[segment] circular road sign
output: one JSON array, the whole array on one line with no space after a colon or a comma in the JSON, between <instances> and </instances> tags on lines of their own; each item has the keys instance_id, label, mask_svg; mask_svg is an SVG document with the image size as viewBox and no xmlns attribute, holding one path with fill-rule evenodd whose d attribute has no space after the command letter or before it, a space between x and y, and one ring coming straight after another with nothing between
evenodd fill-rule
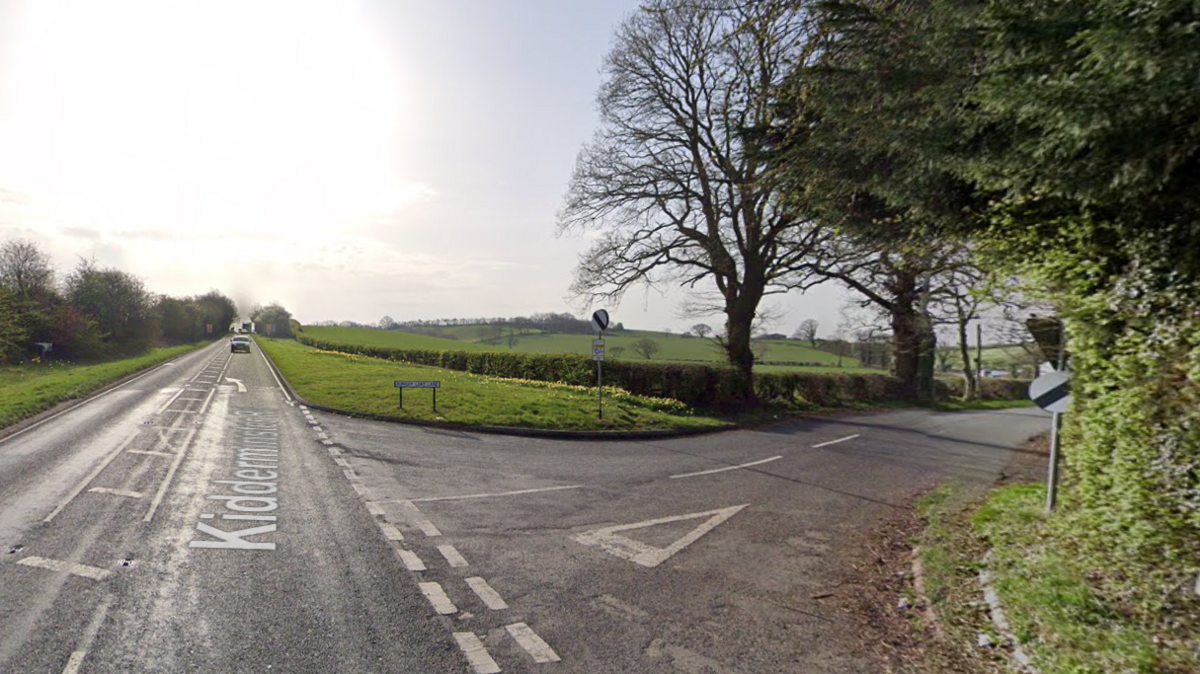
<instances>
[{"instance_id":1,"label":"circular road sign","mask_svg":"<svg viewBox=\"0 0 1200 674\"><path fill-rule=\"evenodd\" d=\"M591 326L596 332L600 332L609 327L609 315L607 311L603 309L599 309L593 313L591 320Z\"/></svg>"},{"instance_id":2,"label":"circular road sign","mask_svg":"<svg viewBox=\"0 0 1200 674\"><path fill-rule=\"evenodd\" d=\"M1036 379L1030 384L1029 391L1030 399L1041 408L1052 413L1062 413L1066 411L1071 401L1069 374L1063 371L1054 371L1041 376Z\"/></svg>"}]
</instances>

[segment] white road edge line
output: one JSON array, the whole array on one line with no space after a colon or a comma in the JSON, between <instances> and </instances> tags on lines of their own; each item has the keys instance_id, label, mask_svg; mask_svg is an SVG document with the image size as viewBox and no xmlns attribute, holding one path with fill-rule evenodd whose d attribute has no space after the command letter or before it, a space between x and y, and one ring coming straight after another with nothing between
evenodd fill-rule
<instances>
[{"instance_id":1,"label":"white road edge line","mask_svg":"<svg viewBox=\"0 0 1200 674\"><path fill-rule=\"evenodd\" d=\"M443 615L450 615L458 612L458 610L448 597L440 584L436 582L423 582L418 584L422 594L427 597L436 612Z\"/></svg>"},{"instance_id":2,"label":"white road edge line","mask_svg":"<svg viewBox=\"0 0 1200 674\"><path fill-rule=\"evenodd\" d=\"M743 464L702 471L669 476L669 479L675 479L712 474L735 470L768 463L783 458L781 455Z\"/></svg>"},{"instance_id":3,"label":"white road edge line","mask_svg":"<svg viewBox=\"0 0 1200 674\"><path fill-rule=\"evenodd\" d=\"M262 358L267 365L269 370L287 401L291 403L293 399L284 386L275 372L273 367L260 346L258 350Z\"/></svg>"},{"instance_id":4,"label":"white road edge line","mask_svg":"<svg viewBox=\"0 0 1200 674\"><path fill-rule=\"evenodd\" d=\"M88 491L96 493L116 495L139 499L146 497L142 492L128 490L100 487L93 487Z\"/></svg>"},{"instance_id":5,"label":"white road edge line","mask_svg":"<svg viewBox=\"0 0 1200 674\"><path fill-rule=\"evenodd\" d=\"M450 545L441 545L436 547L452 568L465 568L469 565L465 558L458 552L454 546Z\"/></svg>"},{"instance_id":6,"label":"white road edge line","mask_svg":"<svg viewBox=\"0 0 1200 674\"><path fill-rule=\"evenodd\" d=\"M212 389L210 389L208 395L207 395L201 408L198 413L199 415L203 415L206 411L216 391L216 387Z\"/></svg>"},{"instance_id":7,"label":"white road edge line","mask_svg":"<svg viewBox=\"0 0 1200 674\"><path fill-rule=\"evenodd\" d=\"M165 478L161 484L152 501L149 509L143 519L143 522L149 522L153 517L157 509L161 503L170 485L174 475L185 457L191 442L196 432L196 429L188 429L187 436L183 442L181 447L171 465Z\"/></svg>"},{"instance_id":8,"label":"white road edge line","mask_svg":"<svg viewBox=\"0 0 1200 674\"><path fill-rule=\"evenodd\" d=\"M86 488L89 483L137 437L136 433L127 438L88 475L84 478L62 503L61 503L42 521L47 523L51 521L76 497Z\"/></svg>"},{"instance_id":9,"label":"white road edge line","mask_svg":"<svg viewBox=\"0 0 1200 674\"><path fill-rule=\"evenodd\" d=\"M17 564L27 566L55 571L63 572L99 581L105 580L111 572L107 569L35 556L30 556L18 560Z\"/></svg>"},{"instance_id":10,"label":"white road edge line","mask_svg":"<svg viewBox=\"0 0 1200 674\"><path fill-rule=\"evenodd\" d=\"M467 584L474 592L485 604L490 610L503 610L508 608L507 604L497 592L481 577L471 577L465 579Z\"/></svg>"},{"instance_id":11,"label":"white road edge line","mask_svg":"<svg viewBox=\"0 0 1200 674\"><path fill-rule=\"evenodd\" d=\"M425 571L427 567L416 553L406 549L401 548L396 551L399 557L409 571Z\"/></svg>"},{"instance_id":12,"label":"white road edge line","mask_svg":"<svg viewBox=\"0 0 1200 674\"><path fill-rule=\"evenodd\" d=\"M506 626L506 629L512 636L533 658L537 663L558 662L562 660L553 649L524 622L520 622Z\"/></svg>"},{"instance_id":13,"label":"white road edge line","mask_svg":"<svg viewBox=\"0 0 1200 674\"><path fill-rule=\"evenodd\" d=\"M411 503L422 502L429 502L496 497L562 490L576 489L584 487L582 485L572 485L568 486L561 486L529 489L505 492L462 495L454 496L432 497L406 499L400 502L407 502Z\"/></svg>"},{"instance_id":14,"label":"white road edge line","mask_svg":"<svg viewBox=\"0 0 1200 674\"><path fill-rule=\"evenodd\" d=\"M840 443L860 437L860 434L855 434L849 436L825 442L817 444L811 446L811 448L819 448Z\"/></svg>"},{"instance_id":15,"label":"white road edge line","mask_svg":"<svg viewBox=\"0 0 1200 674\"><path fill-rule=\"evenodd\" d=\"M64 669L62 674L77 674L101 626L109 608L111 599L107 597L98 607L87 627L83 637L77 648L71 655Z\"/></svg>"},{"instance_id":16,"label":"white road edge line","mask_svg":"<svg viewBox=\"0 0 1200 674\"><path fill-rule=\"evenodd\" d=\"M487 651L484 645L477 635L471 632L455 632L454 636L460 648L463 652L475 674L497 674L501 672L500 668Z\"/></svg>"},{"instance_id":17,"label":"white road edge line","mask_svg":"<svg viewBox=\"0 0 1200 674\"><path fill-rule=\"evenodd\" d=\"M404 540L402 533L392 524L385 522L381 522L377 524L387 539L391 541L399 541Z\"/></svg>"},{"instance_id":18,"label":"white road edge line","mask_svg":"<svg viewBox=\"0 0 1200 674\"><path fill-rule=\"evenodd\" d=\"M413 502L408 500L404 500L399 502L403 509L409 512L409 518L413 525L417 526L427 537L436 537L442 535L439 529L429 520L424 516Z\"/></svg>"},{"instance_id":19,"label":"white road edge line","mask_svg":"<svg viewBox=\"0 0 1200 674\"><path fill-rule=\"evenodd\" d=\"M165 452L146 450L128 450L127 453L146 455L160 456L167 457L172 457L176 455L169 452Z\"/></svg>"}]
</instances>

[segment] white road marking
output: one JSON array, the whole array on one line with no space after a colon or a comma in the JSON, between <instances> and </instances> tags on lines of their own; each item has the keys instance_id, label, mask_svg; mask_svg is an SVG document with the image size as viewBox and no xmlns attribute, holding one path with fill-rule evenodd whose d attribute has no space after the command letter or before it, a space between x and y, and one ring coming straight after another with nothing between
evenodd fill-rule
<instances>
[{"instance_id":1,"label":"white road marking","mask_svg":"<svg viewBox=\"0 0 1200 674\"><path fill-rule=\"evenodd\" d=\"M288 403L292 402L293 398L283 385L279 378L275 373L274 369L270 362L261 348L257 350L266 364L281 391L284 395Z\"/></svg>"},{"instance_id":2,"label":"white road marking","mask_svg":"<svg viewBox=\"0 0 1200 674\"><path fill-rule=\"evenodd\" d=\"M163 406L161 406L157 412L157 414L161 414L165 412L186 389L181 387Z\"/></svg>"},{"instance_id":3,"label":"white road marking","mask_svg":"<svg viewBox=\"0 0 1200 674\"><path fill-rule=\"evenodd\" d=\"M447 561L452 568L460 568L467 567L468 563L462 555L451 545L437 546L439 551Z\"/></svg>"},{"instance_id":4,"label":"white road marking","mask_svg":"<svg viewBox=\"0 0 1200 674\"><path fill-rule=\"evenodd\" d=\"M380 522L378 525L381 530L387 539L393 541L399 541L404 540L402 533L392 524L385 522Z\"/></svg>"},{"instance_id":5,"label":"white road marking","mask_svg":"<svg viewBox=\"0 0 1200 674\"><path fill-rule=\"evenodd\" d=\"M329 438L327 434L323 432L317 432L316 434L319 439L324 440L328 440Z\"/></svg>"},{"instance_id":6,"label":"white road marking","mask_svg":"<svg viewBox=\"0 0 1200 674\"><path fill-rule=\"evenodd\" d=\"M506 626L506 629L513 637L533 658L537 663L558 662L562 660L549 645L542 639L524 622L520 622Z\"/></svg>"},{"instance_id":7,"label":"white road marking","mask_svg":"<svg viewBox=\"0 0 1200 674\"><path fill-rule=\"evenodd\" d=\"M813 448L819 448L843 442L854 439L860 437L860 434L855 434L849 436L825 442L817 444L810 446Z\"/></svg>"},{"instance_id":8,"label":"white road marking","mask_svg":"<svg viewBox=\"0 0 1200 674\"><path fill-rule=\"evenodd\" d=\"M76 674L82 665L82 663L87 654L87 650L76 650L71 655L62 673L63 674Z\"/></svg>"},{"instance_id":9,"label":"white road marking","mask_svg":"<svg viewBox=\"0 0 1200 674\"><path fill-rule=\"evenodd\" d=\"M175 454L170 452L165 452L145 450L128 450L127 453L132 453L134 454L147 455L169 457L175 456Z\"/></svg>"},{"instance_id":10,"label":"white road marking","mask_svg":"<svg viewBox=\"0 0 1200 674\"><path fill-rule=\"evenodd\" d=\"M22 565L67 573L99 581L105 580L111 572L107 569L35 556L30 556L18 560L17 564Z\"/></svg>"},{"instance_id":11,"label":"white road marking","mask_svg":"<svg viewBox=\"0 0 1200 674\"><path fill-rule=\"evenodd\" d=\"M410 571L426 571L426 565L415 552L401 548L396 551L406 568Z\"/></svg>"},{"instance_id":12,"label":"white road marking","mask_svg":"<svg viewBox=\"0 0 1200 674\"><path fill-rule=\"evenodd\" d=\"M109 608L111 599L106 598L97 608L85 631L84 635L77 648L70 656L62 674L77 674L96 636Z\"/></svg>"},{"instance_id":13,"label":"white road marking","mask_svg":"<svg viewBox=\"0 0 1200 674\"><path fill-rule=\"evenodd\" d=\"M65 500L50 513L43 521L48 522L52 521L56 515L60 513L73 499L80 494L95 477L106 468L109 463L136 438L136 434L127 438L87 476L72 491Z\"/></svg>"},{"instance_id":14,"label":"white road marking","mask_svg":"<svg viewBox=\"0 0 1200 674\"><path fill-rule=\"evenodd\" d=\"M248 391L245 385L242 380L226 377L225 376L226 381L236 384L239 393L244 393Z\"/></svg>"},{"instance_id":15,"label":"white road marking","mask_svg":"<svg viewBox=\"0 0 1200 674\"><path fill-rule=\"evenodd\" d=\"M465 579L467 584L484 603L489 609L496 610L503 610L508 608L507 604L497 592L481 577L471 577Z\"/></svg>"},{"instance_id":16,"label":"white road marking","mask_svg":"<svg viewBox=\"0 0 1200 674\"><path fill-rule=\"evenodd\" d=\"M338 456L342 454L340 450L334 447L330 446L328 449L329 454L333 456ZM327 442L327 445L332 444Z\"/></svg>"},{"instance_id":17,"label":"white road marking","mask_svg":"<svg viewBox=\"0 0 1200 674\"><path fill-rule=\"evenodd\" d=\"M409 513L408 519L424 533L428 537L435 537L443 535L420 511L415 504L408 500L400 502L401 507Z\"/></svg>"},{"instance_id":18,"label":"white road marking","mask_svg":"<svg viewBox=\"0 0 1200 674\"><path fill-rule=\"evenodd\" d=\"M206 411L211 401L215 394L216 390L215 388L210 389L199 412L200 415L203 415Z\"/></svg>"},{"instance_id":19,"label":"white road marking","mask_svg":"<svg viewBox=\"0 0 1200 674\"><path fill-rule=\"evenodd\" d=\"M372 515L377 516L381 516L385 515L385 512L381 506L377 503L373 501L366 501L365 504L368 510Z\"/></svg>"},{"instance_id":20,"label":"white road marking","mask_svg":"<svg viewBox=\"0 0 1200 674\"><path fill-rule=\"evenodd\" d=\"M358 477L354 471L350 469L343 469L344 476L349 480L354 481L358 479Z\"/></svg>"},{"instance_id":21,"label":"white road marking","mask_svg":"<svg viewBox=\"0 0 1200 674\"><path fill-rule=\"evenodd\" d=\"M597 546L612 554L646 567L653 568L680 551L749 505L744 504L726 508L696 513L660 518L632 524L613 526L593 530L574 536L574 540L584 545ZM706 521L665 548L658 548L627 537L618 535L617 532L648 527L661 524L700 518L709 517Z\"/></svg>"},{"instance_id":22,"label":"white road marking","mask_svg":"<svg viewBox=\"0 0 1200 674\"><path fill-rule=\"evenodd\" d=\"M333 444L334 443L330 440L326 439L321 441L323 445L329 446Z\"/></svg>"},{"instance_id":23,"label":"white road marking","mask_svg":"<svg viewBox=\"0 0 1200 674\"><path fill-rule=\"evenodd\" d=\"M321 433L325 430L324 429L318 425L313 427L314 432Z\"/></svg>"},{"instance_id":24,"label":"white road marking","mask_svg":"<svg viewBox=\"0 0 1200 674\"><path fill-rule=\"evenodd\" d=\"M457 613L457 609L451 601L440 584L436 582L423 582L418 584L422 593L428 598L436 612L443 615L449 615Z\"/></svg>"},{"instance_id":25,"label":"white road marking","mask_svg":"<svg viewBox=\"0 0 1200 674\"><path fill-rule=\"evenodd\" d=\"M370 494L369 490L358 482L353 482L352 486L358 495L362 498L366 499L370 498Z\"/></svg>"},{"instance_id":26,"label":"white road marking","mask_svg":"<svg viewBox=\"0 0 1200 674\"><path fill-rule=\"evenodd\" d=\"M116 495L139 499L146 497L142 492L118 489L101 487L96 487L89 489L89 492Z\"/></svg>"},{"instance_id":27,"label":"white road marking","mask_svg":"<svg viewBox=\"0 0 1200 674\"><path fill-rule=\"evenodd\" d=\"M337 458L334 463L339 466L345 468L351 468L350 464L345 459L341 458Z\"/></svg>"},{"instance_id":28,"label":"white road marking","mask_svg":"<svg viewBox=\"0 0 1200 674\"><path fill-rule=\"evenodd\" d=\"M505 492L436 497L431 497L408 499L401 501L412 503L484 498L525 494L561 490L575 489L582 488L583 485L572 485L568 486L561 486L520 490Z\"/></svg>"},{"instance_id":29,"label":"white road marking","mask_svg":"<svg viewBox=\"0 0 1200 674\"><path fill-rule=\"evenodd\" d=\"M469 632L455 632L454 636L460 648L466 657L475 674L497 674L501 672L500 668L487 651L482 642L476 634Z\"/></svg>"},{"instance_id":30,"label":"white road marking","mask_svg":"<svg viewBox=\"0 0 1200 674\"><path fill-rule=\"evenodd\" d=\"M747 463L708 470L669 476L671 480L674 479L698 476L713 474L750 467L767 463L783 458L781 455L761 460Z\"/></svg>"},{"instance_id":31,"label":"white road marking","mask_svg":"<svg viewBox=\"0 0 1200 674\"><path fill-rule=\"evenodd\" d=\"M144 522L148 522L152 519L164 496L175 474L186 455L187 449L196 432L194 429L189 429L179 451L175 456L166 476L160 486L153 499L149 509L143 519Z\"/></svg>"}]
</instances>

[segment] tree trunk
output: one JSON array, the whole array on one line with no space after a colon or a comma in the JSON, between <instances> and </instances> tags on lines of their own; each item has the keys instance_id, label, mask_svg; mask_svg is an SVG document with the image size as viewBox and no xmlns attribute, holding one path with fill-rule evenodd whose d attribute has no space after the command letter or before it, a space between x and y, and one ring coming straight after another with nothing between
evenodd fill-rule
<instances>
[{"instance_id":1,"label":"tree trunk","mask_svg":"<svg viewBox=\"0 0 1200 674\"><path fill-rule=\"evenodd\" d=\"M750 287L744 282L737 293L728 293L734 296L726 299L726 332L723 344L729 363L740 371L743 379L743 399L747 402L753 402L756 398L753 382L753 368L755 357L751 347L751 340L754 317L764 289L763 284L758 284L754 287Z\"/></svg>"},{"instance_id":2,"label":"tree trunk","mask_svg":"<svg viewBox=\"0 0 1200 674\"><path fill-rule=\"evenodd\" d=\"M957 322L959 345L963 364L964 386L963 400L969 402L975 400L977 393L977 385L976 370L971 358L968 337L968 325L965 319L960 318Z\"/></svg>"},{"instance_id":3,"label":"tree trunk","mask_svg":"<svg viewBox=\"0 0 1200 674\"><path fill-rule=\"evenodd\" d=\"M918 309L919 294L915 275L898 273L895 281L894 296L890 309L890 319L893 336L891 373L900 380L916 400L927 400L932 398L933 379L932 375L935 356L936 340L928 320Z\"/></svg>"}]
</instances>

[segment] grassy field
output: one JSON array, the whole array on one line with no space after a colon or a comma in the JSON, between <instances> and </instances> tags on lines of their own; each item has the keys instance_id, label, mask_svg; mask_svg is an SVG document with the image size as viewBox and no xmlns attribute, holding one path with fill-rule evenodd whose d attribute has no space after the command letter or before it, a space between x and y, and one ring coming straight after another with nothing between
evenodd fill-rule
<instances>
[{"instance_id":1,"label":"grassy field","mask_svg":"<svg viewBox=\"0 0 1200 674\"><path fill-rule=\"evenodd\" d=\"M489 345L467 340L478 339L478 326L459 326L443 329L449 333L461 334L463 339L454 340L394 331L354 328L312 326L304 328L304 333L312 337L340 342L414 349L481 351L509 351L507 344ZM712 340L656 332L640 331L623 331L605 335L606 358L638 362L645 359L633 351L633 344L641 338L651 338L660 344L661 350L652 356L651 362L691 362L714 363L722 362L722 355ZM765 372L810 371L849 372L881 372L873 369L859 368L857 359L847 357L842 360L845 367L837 368L837 355L814 349L796 340L763 340L754 343L760 361L780 364L760 365L760 370ZM511 351L547 354L574 353L590 355L592 336L549 333L521 335ZM788 363L820 363L820 366L795 366Z\"/></svg>"},{"instance_id":2,"label":"grassy field","mask_svg":"<svg viewBox=\"0 0 1200 674\"><path fill-rule=\"evenodd\" d=\"M51 407L62 401L77 398L120 378L179 356L204 345L198 344L154 349L142 356L93 365L77 365L52 361L0 368L0 429Z\"/></svg>"},{"instance_id":3,"label":"grassy field","mask_svg":"<svg viewBox=\"0 0 1200 674\"><path fill-rule=\"evenodd\" d=\"M638 397L605 388L604 420L597 419L596 389L551 383L509 380L314 349L290 340L275 340L258 337L257 342L301 396L313 403L356 413L379 415L409 420L438 421L468 425L564 430L676 430L725 427L731 425L718 419L697 415L679 401ZM393 380L440 380L435 413L430 390L406 390L401 410ZM382 331L365 330L372 333L389 334Z\"/></svg>"}]
</instances>

